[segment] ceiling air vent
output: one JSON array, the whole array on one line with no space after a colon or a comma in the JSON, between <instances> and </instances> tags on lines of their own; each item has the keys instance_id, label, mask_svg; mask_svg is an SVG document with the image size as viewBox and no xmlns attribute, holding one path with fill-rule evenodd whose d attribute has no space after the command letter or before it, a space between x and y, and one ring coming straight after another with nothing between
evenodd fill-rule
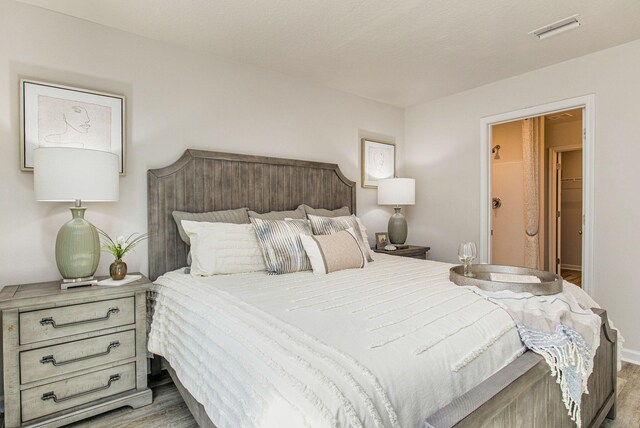
<instances>
[{"instance_id":1,"label":"ceiling air vent","mask_svg":"<svg viewBox=\"0 0 640 428\"><path fill-rule=\"evenodd\" d=\"M567 31L574 29L580 26L581 24L578 18L578 15L576 14L540 28L532 31L529 34L539 38L540 40L545 39L561 33Z\"/></svg>"}]
</instances>

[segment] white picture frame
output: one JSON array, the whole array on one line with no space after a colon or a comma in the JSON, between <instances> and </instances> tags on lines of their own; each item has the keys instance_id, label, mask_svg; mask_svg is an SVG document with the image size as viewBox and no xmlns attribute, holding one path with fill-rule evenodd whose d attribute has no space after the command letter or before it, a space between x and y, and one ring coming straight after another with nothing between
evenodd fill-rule
<instances>
[{"instance_id":1,"label":"white picture frame","mask_svg":"<svg viewBox=\"0 0 640 428\"><path fill-rule=\"evenodd\" d=\"M394 143L390 143L371 140L366 138L361 138L361 186L364 188L373 188L377 189L378 180L396 177L396 147Z\"/></svg>"},{"instance_id":2,"label":"white picture frame","mask_svg":"<svg viewBox=\"0 0 640 428\"><path fill-rule=\"evenodd\" d=\"M20 84L20 153L21 171L33 171L33 151L39 147L69 147L112 152L119 157L119 168L121 176L125 174L125 96L100 92L33 80L21 79Z\"/></svg>"}]
</instances>

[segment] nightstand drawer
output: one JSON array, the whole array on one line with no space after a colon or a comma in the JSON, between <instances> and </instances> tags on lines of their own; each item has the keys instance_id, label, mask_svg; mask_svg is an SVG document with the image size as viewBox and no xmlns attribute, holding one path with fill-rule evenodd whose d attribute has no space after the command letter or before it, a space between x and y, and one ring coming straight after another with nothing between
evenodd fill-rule
<instances>
[{"instance_id":1,"label":"nightstand drawer","mask_svg":"<svg viewBox=\"0 0 640 428\"><path fill-rule=\"evenodd\" d=\"M130 390L135 389L135 362L87 374L25 390L21 394L22 423L51 414Z\"/></svg>"},{"instance_id":2,"label":"nightstand drawer","mask_svg":"<svg viewBox=\"0 0 640 428\"><path fill-rule=\"evenodd\" d=\"M134 323L134 297L123 298L76 305L52 308L41 310L21 313L19 317L20 343L25 344L87 332Z\"/></svg>"},{"instance_id":3,"label":"nightstand drawer","mask_svg":"<svg viewBox=\"0 0 640 428\"><path fill-rule=\"evenodd\" d=\"M79 370L121 360L135 356L135 330L101 336L28 351L20 353L20 363L21 383L23 384L73 372Z\"/></svg>"}]
</instances>

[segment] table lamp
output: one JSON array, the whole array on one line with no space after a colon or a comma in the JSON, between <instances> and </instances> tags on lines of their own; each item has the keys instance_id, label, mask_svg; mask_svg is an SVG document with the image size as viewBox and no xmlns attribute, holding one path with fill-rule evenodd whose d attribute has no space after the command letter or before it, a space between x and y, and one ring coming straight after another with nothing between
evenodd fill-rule
<instances>
[{"instance_id":1,"label":"table lamp","mask_svg":"<svg viewBox=\"0 0 640 428\"><path fill-rule=\"evenodd\" d=\"M391 178L378 181L378 205L394 205L395 212L391 217L388 224L388 231L389 241L393 244L403 245L407 239L408 227L405 217L401 212L400 205L415 205L415 179L405 178Z\"/></svg>"},{"instance_id":2,"label":"table lamp","mask_svg":"<svg viewBox=\"0 0 640 428\"><path fill-rule=\"evenodd\" d=\"M55 251L56 263L62 278L61 288L66 289L70 287L95 284L94 275L100 259L100 242L96 227L83 218L87 207L82 207L82 202L100 202L117 201L119 196L119 179L118 156L110 152L73 148L50 147L34 149L34 187L36 200L46 202L75 202L75 206L70 208L72 219L61 227L57 235Z\"/></svg>"}]
</instances>

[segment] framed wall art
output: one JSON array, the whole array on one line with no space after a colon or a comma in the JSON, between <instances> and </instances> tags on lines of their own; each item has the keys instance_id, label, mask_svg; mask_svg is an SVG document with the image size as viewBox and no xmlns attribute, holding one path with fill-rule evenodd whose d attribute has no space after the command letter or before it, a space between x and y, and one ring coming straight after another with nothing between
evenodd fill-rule
<instances>
[{"instance_id":1,"label":"framed wall art","mask_svg":"<svg viewBox=\"0 0 640 428\"><path fill-rule=\"evenodd\" d=\"M395 144L375 141L364 138L361 141L361 186L364 188L377 188L377 182L382 179L393 178L396 172L396 148Z\"/></svg>"},{"instance_id":2,"label":"framed wall art","mask_svg":"<svg viewBox=\"0 0 640 428\"><path fill-rule=\"evenodd\" d=\"M125 96L112 94L42 82L22 79L20 83L21 159L21 170L26 171L33 171L33 150L39 147L55 147L78 148L111 152L119 156L120 174L125 175Z\"/></svg>"}]
</instances>

